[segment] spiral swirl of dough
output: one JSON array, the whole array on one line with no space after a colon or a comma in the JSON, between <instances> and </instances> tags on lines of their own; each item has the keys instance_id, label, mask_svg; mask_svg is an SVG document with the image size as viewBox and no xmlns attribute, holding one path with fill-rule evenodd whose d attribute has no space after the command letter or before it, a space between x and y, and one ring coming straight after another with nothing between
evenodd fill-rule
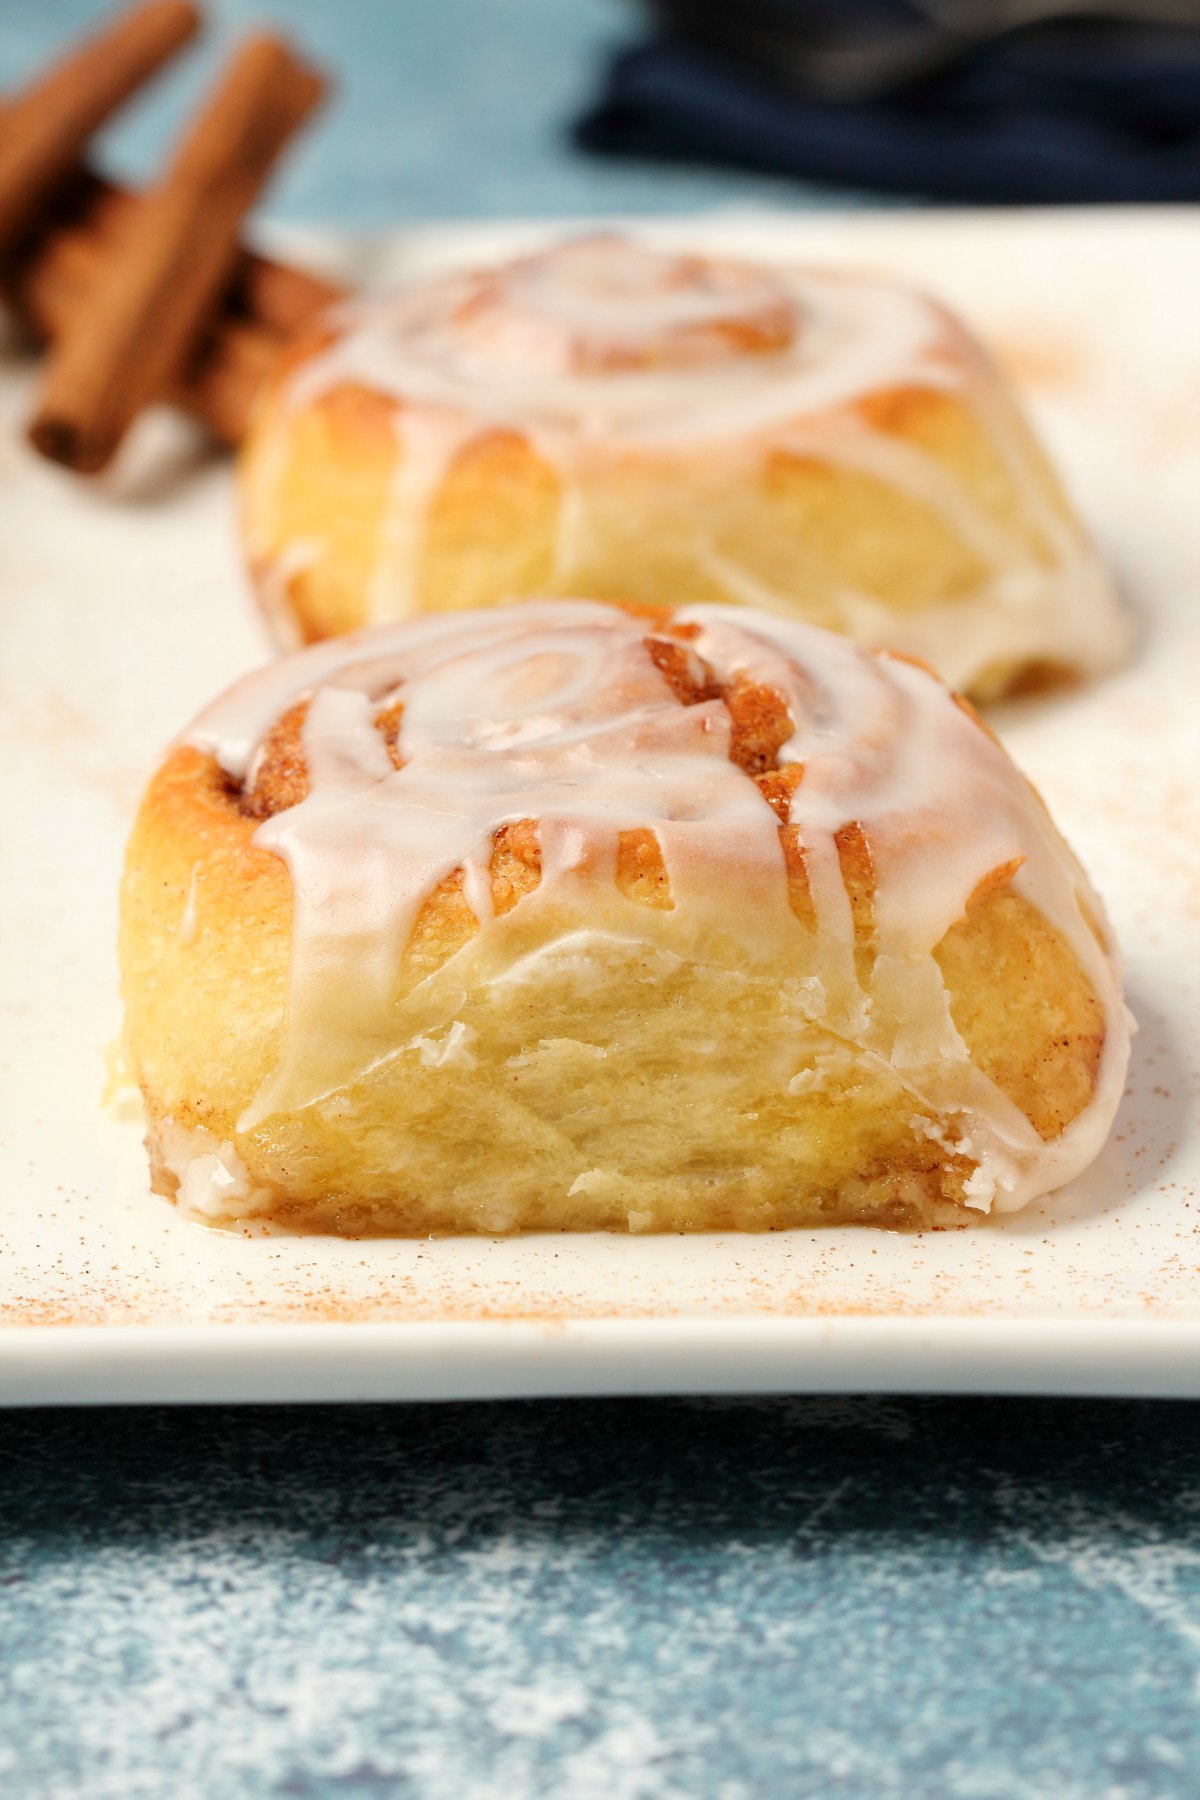
<instances>
[{"instance_id":1,"label":"spiral swirl of dough","mask_svg":"<svg viewBox=\"0 0 1200 1800\"><path fill-rule=\"evenodd\" d=\"M423 908L454 877L476 923L461 955L482 980L509 978L514 958L587 939L590 928L675 954L719 955L750 971L805 969L810 1016L898 1073L915 1098L955 1124L954 1143L976 1163L969 1203L1008 1209L1067 1179L1096 1155L1120 1096L1129 1041L1116 960L1099 903L1036 796L977 717L925 668L896 657L869 655L830 633L744 609L697 606L651 615L592 602L546 602L386 626L310 649L245 680L198 720L187 742L215 758L261 819L255 841L286 861L294 888L292 980L285 1059L243 1123L305 1105L355 1075L370 1020L383 1018ZM1066 941L1104 1010L1104 1044L1093 1099L1065 1131L1047 1142L972 1060L952 1020L935 951L976 894L1009 885ZM490 871L500 835L523 824L537 836L536 878L511 911L496 908ZM659 887L652 905L617 883L622 850L634 840L648 844Z\"/></svg>"}]
</instances>

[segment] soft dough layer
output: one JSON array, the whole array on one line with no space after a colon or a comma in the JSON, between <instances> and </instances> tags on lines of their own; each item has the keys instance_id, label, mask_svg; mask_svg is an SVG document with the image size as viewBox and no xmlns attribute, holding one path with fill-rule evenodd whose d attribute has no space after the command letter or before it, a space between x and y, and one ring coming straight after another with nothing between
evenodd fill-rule
<instances>
[{"instance_id":1,"label":"soft dough layer","mask_svg":"<svg viewBox=\"0 0 1200 1800\"><path fill-rule=\"evenodd\" d=\"M147 792L129 849L120 927L128 1057L146 1096L155 1187L211 1219L258 1215L342 1233L558 1229L756 1229L845 1220L909 1226L960 1224L1053 1187L1091 1159L1106 1134L1123 1080L1127 1032L1099 904L1036 800L990 735L925 671L863 655L820 632L700 608L646 619L600 606L559 604L374 633L293 659L236 688L169 755ZM913 758L927 769L924 792L911 792ZM857 804L847 830L838 795Z\"/></svg>"},{"instance_id":2,"label":"soft dough layer","mask_svg":"<svg viewBox=\"0 0 1200 1800\"><path fill-rule=\"evenodd\" d=\"M955 319L922 296L874 278L666 254L617 238L597 238L423 286L348 310L297 346L261 410L243 462L244 536L262 596L284 632L308 642L421 610L461 609L534 594L588 595L668 605L677 597L755 605L926 659L953 685L985 697L1041 672L1096 672L1120 658L1128 635L1109 585L1060 485L996 371Z\"/></svg>"}]
</instances>

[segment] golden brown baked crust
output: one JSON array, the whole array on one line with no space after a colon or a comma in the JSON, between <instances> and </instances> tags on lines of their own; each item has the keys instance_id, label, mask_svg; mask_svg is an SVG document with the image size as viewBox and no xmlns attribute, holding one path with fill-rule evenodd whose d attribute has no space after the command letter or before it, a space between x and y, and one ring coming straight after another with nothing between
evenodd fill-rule
<instances>
[{"instance_id":1,"label":"golden brown baked crust","mask_svg":"<svg viewBox=\"0 0 1200 1800\"><path fill-rule=\"evenodd\" d=\"M242 462L242 503L247 553L266 607L290 640L314 641L418 610L462 609L530 595L585 595L671 605L681 593L697 601L753 604L926 658L954 685L988 698L1020 681L1105 668L1122 654L1127 634L1110 589L1056 476L998 374L956 321L918 295L869 279L666 256L616 241L570 246L384 302L299 343L262 405ZM712 336L688 337L689 313L672 329L627 322L611 298L611 342L562 334L551 305L559 280L572 300L582 291L602 313L605 272L630 260L651 302L703 303L706 270L742 271L712 304ZM622 396L643 384L654 428L604 398L615 381ZM521 364L510 368L507 330L520 328ZM486 302L491 335L471 337ZM435 334L426 315L444 291Z\"/></svg>"},{"instance_id":2,"label":"golden brown baked crust","mask_svg":"<svg viewBox=\"0 0 1200 1800\"><path fill-rule=\"evenodd\" d=\"M635 626L669 703L729 719L728 755L760 797L768 838L781 845L793 932L757 966L744 954L745 908L761 892L762 936L773 942L766 873L747 882L736 848L709 847L714 919L691 923L672 888L670 832L626 823L616 834L614 861L541 911L530 902L545 887L539 819L512 818L493 829L485 864L492 916L483 928L461 865L428 887L401 950L386 1011L333 1087L314 1079L297 1104L254 1109L287 1054L293 949L294 878L280 855L256 840L264 825L295 819L309 789L305 698L278 709L243 779L225 773L210 750L180 743L152 779L130 842L122 896L120 945L128 1059L146 1096L155 1187L214 1217L258 1216L340 1233L602 1228L645 1230L758 1229L845 1221L916 1227L966 1224L983 1216L971 1186L982 1158L944 1105L921 1099L903 1067L848 1037L811 997L827 968L805 845L816 840L790 813L806 770L784 760L791 723L782 694L751 675L720 676L695 653L696 622L658 615ZM1021 856L994 863L933 949L949 1012L973 1065L1050 1145L1097 1103L1101 1066L1118 1018L1072 946L1029 896L1015 890ZM879 831L852 818L833 833L864 993L872 993L881 941ZM372 717L391 768L404 770L404 688ZM1021 781L981 725L954 712L1015 788Z\"/></svg>"}]
</instances>

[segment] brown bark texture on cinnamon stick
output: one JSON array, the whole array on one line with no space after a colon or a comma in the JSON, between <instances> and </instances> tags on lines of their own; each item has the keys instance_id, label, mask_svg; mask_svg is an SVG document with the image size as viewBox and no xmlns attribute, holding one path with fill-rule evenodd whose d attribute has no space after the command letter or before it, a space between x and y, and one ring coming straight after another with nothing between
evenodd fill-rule
<instances>
[{"instance_id":1,"label":"brown bark texture on cinnamon stick","mask_svg":"<svg viewBox=\"0 0 1200 1800\"><path fill-rule=\"evenodd\" d=\"M284 146L322 98L325 82L276 37L256 36L246 42L180 144L164 180L142 199L123 233L118 253L105 260L82 306L51 352L41 405L30 428L30 437L41 453L84 473L105 467L134 417L149 400L166 396L180 377L236 267L239 228Z\"/></svg>"},{"instance_id":2,"label":"brown bark texture on cinnamon stick","mask_svg":"<svg viewBox=\"0 0 1200 1800\"><path fill-rule=\"evenodd\" d=\"M233 447L243 442L255 401L283 349L287 337L224 308L205 328L184 369L172 379L163 395L199 420L221 441ZM43 254L18 269L4 285L19 313L42 338L53 341L74 329L88 316L89 296L98 272L115 249L78 232L63 233L49 240Z\"/></svg>"},{"instance_id":3,"label":"brown bark texture on cinnamon stick","mask_svg":"<svg viewBox=\"0 0 1200 1800\"><path fill-rule=\"evenodd\" d=\"M147 0L123 12L0 107L0 254L13 246L37 216L40 207L77 168L85 144L102 123L198 30L201 16L190 0Z\"/></svg>"},{"instance_id":4,"label":"brown bark texture on cinnamon stick","mask_svg":"<svg viewBox=\"0 0 1200 1800\"><path fill-rule=\"evenodd\" d=\"M226 307L270 331L289 336L321 311L345 297L345 288L312 273L239 247L226 298ZM73 243L86 244L93 264L98 265L122 238L143 202L141 196L86 169L80 173L64 203L47 213L42 222L42 236L28 259L30 279L37 279L35 270L53 267L62 246Z\"/></svg>"},{"instance_id":5,"label":"brown bark texture on cinnamon stick","mask_svg":"<svg viewBox=\"0 0 1200 1800\"><path fill-rule=\"evenodd\" d=\"M222 304L207 323L196 347L166 394L225 443L235 447L243 440L255 400L289 338L313 317L346 297L346 290L308 272L240 248ZM23 320L42 340L53 341L72 329L84 313L98 273L120 247L141 203L137 196L85 171L41 223L41 234L2 279L3 292Z\"/></svg>"}]
</instances>

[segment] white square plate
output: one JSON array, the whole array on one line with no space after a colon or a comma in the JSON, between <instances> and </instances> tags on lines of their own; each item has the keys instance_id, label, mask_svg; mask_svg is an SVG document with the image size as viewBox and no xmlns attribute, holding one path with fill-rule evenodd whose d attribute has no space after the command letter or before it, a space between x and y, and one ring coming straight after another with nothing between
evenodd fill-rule
<instances>
[{"instance_id":1,"label":"white square plate","mask_svg":"<svg viewBox=\"0 0 1200 1800\"><path fill-rule=\"evenodd\" d=\"M1143 639L1132 667L1093 690L1012 705L996 720L1105 893L1127 956L1131 1005L1141 1023L1126 1100L1111 1145L1086 1178L1029 1211L970 1232L911 1236L842 1230L728 1238L534 1237L516 1241L351 1242L214 1232L187 1222L148 1192L139 1120L103 1111L104 1049L118 1028L113 949L119 857L141 786L162 746L215 691L269 653L237 561L230 467L152 426L117 481L87 486L34 461L20 442L34 372L13 357L0 366L0 775L4 821L0 891L0 1401L21 1402L402 1398L718 1390L916 1389L1200 1395L1200 435L1200 216L1186 211L1127 212L723 218L655 228L679 240L714 239L752 251L870 263L912 276L963 309L1019 383L1138 613ZM547 228L492 226L429 231L356 248L359 269L377 275L513 247Z\"/></svg>"}]
</instances>

